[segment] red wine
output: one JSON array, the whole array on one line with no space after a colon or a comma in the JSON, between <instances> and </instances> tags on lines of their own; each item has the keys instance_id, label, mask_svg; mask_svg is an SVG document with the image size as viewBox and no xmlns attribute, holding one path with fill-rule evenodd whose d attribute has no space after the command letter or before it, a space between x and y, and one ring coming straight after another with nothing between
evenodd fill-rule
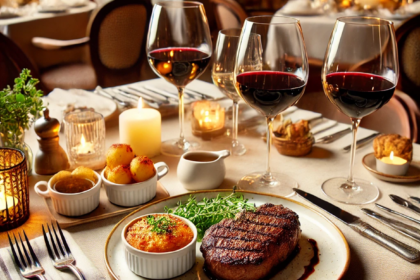
<instances>
[{"instance_id":1,"label":"red wine","mask_svg":"<svg viewBox=\"0 0 420 280\"><path fill-rule=\"evenodd\" d=\"M324 85L324 90L331 102L335 104L343 113L352 118L361 118L379 109L389 101L393 95L396 86L390 81L380 76L365 73L349 72L335 72L327 75Z\"/></svg>"},{"instance_id":2,"label":"red wine","mask_svg":"<svg viewBox=\"0 0 420 280\"><path fill-rule=\"evenodd\" d=\"M259 111L266 116L273 117L286 109L290 106L296 104L304 92L306 85L305 81L296 75L290 73L274 71L253 71L239 74L237 77L236 86L242 98L252 107Z\"/></svg>"},{"instance_id":3,"label":"red wine","mask_svg":"<svg viewBox=\"0 0 420 280\"><path fill-rule=\"evenodd\" d=\"M204 72L210 61L210 55L193 48L166 48L164 49L158 49L151 52L148 55L149 62L156 73L171 83L177 86L185 86Z\"/></svg>"}]
</instances>

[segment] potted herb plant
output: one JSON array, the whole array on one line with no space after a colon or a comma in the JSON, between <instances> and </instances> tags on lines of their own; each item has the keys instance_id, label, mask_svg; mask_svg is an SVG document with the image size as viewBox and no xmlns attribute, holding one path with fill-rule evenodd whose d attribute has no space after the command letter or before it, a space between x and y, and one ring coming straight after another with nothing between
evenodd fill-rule
<instances>
[{"instance_id":1,"label":"potted herb plant","mask_svg":"<svg viewBox=\"0 0 420 280\"><path fill-rule=\"evenodd\" d=\"M7 147L16 148L24 152L27 160L28 172L30 175L32 168L33 156L30 148L24 141L25 130L29 129L32 124L40 115L44 107L43 102L41 98L43 94L41 90L37 90L36 87L40 80L32 78L29 69L23 69L19 77L14 80L15 83L13 88L8 87L0 91L0 134L2 146Z\"/></svg>"}]
</instances>

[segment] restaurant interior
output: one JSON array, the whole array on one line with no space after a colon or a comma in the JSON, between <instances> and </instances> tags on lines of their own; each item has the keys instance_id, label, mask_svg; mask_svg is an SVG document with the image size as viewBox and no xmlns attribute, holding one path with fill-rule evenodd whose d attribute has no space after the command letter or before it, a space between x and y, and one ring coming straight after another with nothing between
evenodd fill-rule
<instances>
[{"instance_id":1,"label":"restaurant interior","mask_svg":"<svg viewBox=\"0 0 420 280\"><path fill-rule=\"evenodd\" d=\"M0 0L0 279L96 280L167 279L278 279L411 280L420 279L420 0L29 0Z\"/></svg>"}]
</instances>

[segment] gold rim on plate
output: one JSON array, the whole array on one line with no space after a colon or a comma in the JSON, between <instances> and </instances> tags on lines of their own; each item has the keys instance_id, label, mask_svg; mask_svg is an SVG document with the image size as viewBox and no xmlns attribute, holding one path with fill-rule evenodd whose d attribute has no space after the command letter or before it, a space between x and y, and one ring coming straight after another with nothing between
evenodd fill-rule
<instances>
[{"instance_id":1,"label":"gold rim on plate","mask_svg":"<svg viewBox=\"0 0 420 280\"><path fill-rule=\"evenodd\" d=\"M161 199L151 203L143 206L135 210L120 220L113 228L109 234L106 241L105 245L104 258L107 269L110 276L115 280L120 280L114 273L109 263L107 252L110 239L113 234L119 225L123 222L128 218L136 213L149 207L155 204L172 199L179 198L188 195L200 194L205 193L211 193L220 192L218 193L227 192L232 192L232 189L217 189L213 190L195 191L182 194ZM283 199L293 203L297 204L314 212L322 217L335 228L340 235L345 245L346 251L346 262L344 267L338 279L341 279L344 275L348 268L350 259L350 250L346 239L340 229L331 221L323 214L316 210L298 201L288 198L276 195L264 193L250 191L240 190L235 191L238 193L256 194L257 195L266 196Z\"/></svg>"}]
</instances>

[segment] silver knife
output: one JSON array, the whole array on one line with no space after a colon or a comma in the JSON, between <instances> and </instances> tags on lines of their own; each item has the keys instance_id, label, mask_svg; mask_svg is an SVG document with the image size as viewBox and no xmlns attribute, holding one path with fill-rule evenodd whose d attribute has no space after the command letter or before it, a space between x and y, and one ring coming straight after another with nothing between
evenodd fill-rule
<instances>
[{"instance_id":1,"label":"silver knife","mask_svg":"<svg viewBox=\"0 0 420 280\"><path fill-rule=\"evenodd\" d=\"M357 149L364 146L369 143L372 139L379 135L381 133L375 133L359 140L357 140L356 145L356 149ZM351 147L351 145L349 145L343 148L343 150L347 152L350 151Z\"/></svg>"},{"instance_id":2,"label":"silver knife","mask_svg":"<svg viewBox=\"0 0 420 280\"><path fill-rule=\"evenodd\" d=\"M178 93L173 93L169 91L164 90L149 86L144 86L144 88L154 93L164 95L170 97L177 97L179 96ZM184 90L184 98L187 99L191 99L196 100L195 96L187 93Z\"/></svg>"},{"instance_id":3,"label":"silver knife","mask_svg":"<svg viewBox=\"0 0 420 280\"><path fill-rule=\"evenodd\" d=\"M345 129L330 135L320 138L314 142L317 144L327 144L339 139L340 138L347 134L351 132L351 128L350 127Z\"/></svg>"},{"instance_id":4,"label":"silver knife","mask_svg":"<svg viewBox=\"0 0 420 280\"><path fill-rule=\"evenodd\" d=\"M382 205L378 204L375 203L375 207L376 206L380 209L392 214L397 215L409 220L418 224L420 224L420 220L415 219L411 217L401 213L393 210Z\"/></svg>"},{"instance_id":5,"label":"silver knife","mask_svg":"<svg viewBox=\"0 0 420 280\"><path fill-rule=\"evenodd\" d=\"M214 97L210 95L188 88L185 88L185 91L188 91L192 93L193 94L197 95L203 99L214 99Z\"/></svg>"},{"instance_id":6,"label":"silver knife","mask_svg":"<svg viewBox=\"0 0 420 280\"><path fill-rule=\"evenodd\" d=\"M140 97L147 96L148 98L157 99L160 101L169 102L170 102L168 97L161 95L144 91L141 91L137 89L128 86L124 88L119 88L123 90L127 93L134 96ZM177 101L178 100L174 98L174 100L175 100Z\"/></svg>"},{"instance_id":7,"label":"silver knife","mask_svg":"<svg viewBox=\"0 0 420 280\"><path fill-rule=\"evenodd\" d=\"M412 203L411 202L396 195L390 194L392 195L389 195L392 200L399 205L409 209L413 211L418 214L420 214L420 208L416 206Z\"/></svg>"},{"instance_id":8,"label":"silver knife","mask_svg":"<svg viewBox=\"0 0 420 280\"><path fill-rule=\"evenodd\" d=\"M408 237L420 242L420 230L414 227L409 225L393 219L387 218L374 211L370 210L371 209L362 208L361 210L366 214L371 217L379 221L389 227Z\"/></svg>"},{"instance_id":9,"label":"silver knife","mask_svg":"<svg viewBox=\"0 0 420 280\"><path fill-rule=\"evenodd\" d=\"M408 197L418 203L420 203L420 198L412 196Z\"/></svg>"},{"instance_id":10,"label":"silver knife","mask_svg":"<svg viewBox=\"0 0 420 280\"><path fill-rule=\"evenodd\" d=\"M326 211L337 218L357 232L387 249L404 259L410 262L415 262L420 260L420 251L397 240L385 234L366 223L360 220L360 218L349 213L330 203L302 190L294 188L295 193L296 192L304 198Z\"/></svg>"},{"instance_id":11,"label":"silver knife","mask_svg":"<svg viewBox=\"0 0 420 280\"><path fill-rule=\"evenodd\" d=\"M179 100L177 96L173 96L169 94L166 94L166 95L159 92L155 92L149 91L153 94L160 96L168 100L172 100L176 102L177 104ZM140 90L137 88L130 86L128 86L128 90L129 89L133 91L137 92L141 94L144 94L145 92Z\"/></svg>"},{"instance_id":12,"label":"silver knife","mask_svg":"<svg viewBox=\"0 0 420 280\"><path fill-rule=\"evenodd\" d=\"M156 109L158 109L164 102L153 100L155 99L148 98L144 96L141 97L149 106L150 106ZM138 101L140 97L135 96L132 95L128 93L122 89L117 89L117 93L136 102L138 102Z\"/></svg>"}]
</instances>

